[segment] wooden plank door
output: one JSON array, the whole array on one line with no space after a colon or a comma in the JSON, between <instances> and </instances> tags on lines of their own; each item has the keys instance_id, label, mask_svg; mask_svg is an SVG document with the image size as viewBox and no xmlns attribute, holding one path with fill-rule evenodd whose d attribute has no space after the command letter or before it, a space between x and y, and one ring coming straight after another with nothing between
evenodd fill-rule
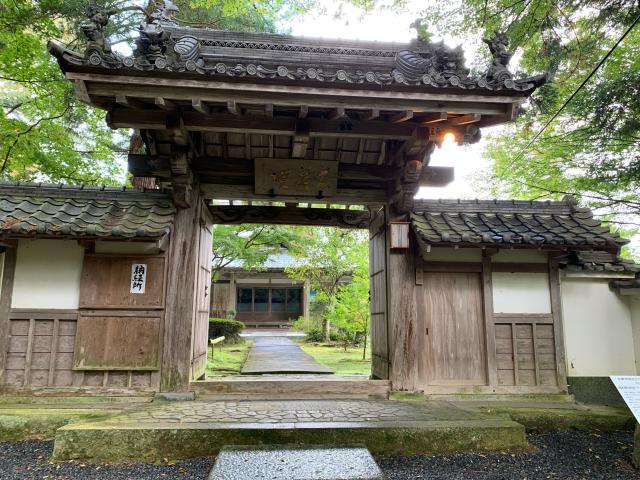
<instances>
[{"instance_id":1,"label":"wooden plank door","mask_svg":"<svg viewBox=\"0 0 640 480\"><path fill-rule=\"evenodd\" d=\"M426 365L427 379L428 385L486 385L486 360L481 278L479 273L457 273L425 272L423 284L425 297L427 346Z\"/></svg>"},{"instance_id":2,"label":"wooden plank door","mask_svg":"<svg viewBox=\"0 0 640 480\"><path fill-rule=\"evenodd\" d=\"M192 329L192 346L191 379L200 379L206 374L208 343L208 323L210 306L212 243L212 222L208 212L203 212L204 217L200 229L198 252L198 266L196 274L196 298Z\"/></svg>"},{"instance_id":3,"label":"wooden plank door","mask_svg":"<svg viewBox=\"0 0 640 480\"><path fill-rule=\"evenodd\" d=\"M388 344L387 284L386 278L387 274L387 267L386 226L384 209L380 209L370 225L369 261L370 269L370 312L372 364L372 377L382 379L388 379L389 375Z\"/></svg>"}]
</instances>

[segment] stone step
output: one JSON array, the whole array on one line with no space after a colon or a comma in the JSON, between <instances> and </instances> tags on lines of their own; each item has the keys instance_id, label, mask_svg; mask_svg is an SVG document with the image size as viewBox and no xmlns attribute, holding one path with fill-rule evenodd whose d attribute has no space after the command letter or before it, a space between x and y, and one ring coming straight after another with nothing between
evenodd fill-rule
<instances>
[{"instance_id":1,"label":"stone step","mask_svg":"<svg viewBox=\"0 0 640 480\"><path fill-rule=\"evenodd\" d=\"M293 400L302 399L347 399L388 398L390 389L390 382L386 380L371 380L367 378L355 376L321 375L278 375L274 376L258 376L224 377L220 379L191 382L191 389L199 400L230 400L251 399L278 400L289 399Z\"/></svg>"},{"instance_id":2,"label":"stone step","mask_svg":"<svg viewBox=\"0 0 640 480\"><path fill-rule=\"evenodd\" d=\"M240 447L223 447L218 456L207 480L370 480L384 480L382 472L366 447L344 447L254 446Z\"/></svg>"},{"instance_id":3,"label":"stone step","mask_svg":"<svg viewBox=\"0 0 640 480\"><path fill-rule=\"evenodd\" d=\"M521 450L529 447L523 426L502 415L480 414L456 407L444 402L397 402L386 400L340 400L229 401L206 402L202 401L157 403L103 420L67 425L57 430L52 458L57 461L78 460L93 462L123 462L132 461L157 462L215 455L225 446L260 445L339 446L363 444L375 455L414 455L448 452Z\"/></svg>"}]
</instances>

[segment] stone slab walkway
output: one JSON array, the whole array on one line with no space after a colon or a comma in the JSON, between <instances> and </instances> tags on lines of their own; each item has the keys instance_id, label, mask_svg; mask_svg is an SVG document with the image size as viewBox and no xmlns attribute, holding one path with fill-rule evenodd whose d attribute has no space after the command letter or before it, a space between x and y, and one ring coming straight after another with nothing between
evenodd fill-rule
<instances>
[{"instance_id":1,"label":"stone slab walkway","mask_svg":"<svg viewBox=\"0 0 640 480\"><path fill-rule=\"evenodd\" d=\"M281 447L226 447L222 449L207 480L384 480L383 474L368 450L364 447L324 448Z\"/></svg>"},{"instance_id":2,"label":"stone slab walkway","mask_svg":"<svg viewBox=\"0 0 640 480\"><path fill-rule=\"evenodd\" d=\"M55 460L122 461L159 461L212 455L229 445L304 445L339 446L363 444L374 454L417 454L466 450L498 450L527 448L524 427L505 416L495 416L467 411L447 403L433 402L403 402L383 400L272 400L268 401L200 401L154 404L100 421L68 425L57 431L53 456Z\"/></svg>"},{"instance_id":3,"label":"stone slab walkway","mask_svg":"<svg viewBox=\"0 0 640 480\"><path fill-rule=\"evenodd\" d=\"M257 336L252 338L253 343L249 351L247 359L241 371L241 375L284 374L332 374L333 371L317 362L290 339L285 337Z\"/></svg>"}]
</instances>

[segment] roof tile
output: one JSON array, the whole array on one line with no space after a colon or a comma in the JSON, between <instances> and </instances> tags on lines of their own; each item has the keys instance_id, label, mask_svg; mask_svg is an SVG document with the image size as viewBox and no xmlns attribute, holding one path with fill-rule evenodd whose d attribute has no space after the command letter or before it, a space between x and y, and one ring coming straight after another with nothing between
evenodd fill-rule
<instances>
[{"instance_id":1,"label":"roof tile","mask_svg":"<svg viewBox=\"0 0 640 480\"><path fill-rule=\"evenodd\" d=\"M609 251L616 251L628 241L602 225L600 221L593 218L592 212L582 208L577 208L573 201L552 202L548 201L454 200L418 200L411 215L414 229L422 240L431 244L485 244L489 245L510 244L526 244L540 246L555 246L592 247Z\"/></svg>"},{"instance_id":2,"label":"roof tile","mask_svg":"<svg viewBox=\"0 0 640 480\"><path fill-rule=\"evenodd\" d=\"M168 195L161 192L109 187L98 187L10 183L0 184L0 236L71 236L75 237L160 238L171 231L175 210Z\"/></svg>"}]
</instances>

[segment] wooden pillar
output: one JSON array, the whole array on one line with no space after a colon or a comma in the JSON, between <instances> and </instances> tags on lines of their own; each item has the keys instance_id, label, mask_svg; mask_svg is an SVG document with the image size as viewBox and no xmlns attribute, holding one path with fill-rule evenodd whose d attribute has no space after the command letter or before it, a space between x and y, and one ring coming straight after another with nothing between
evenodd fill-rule
<instances>
[{"instance_id":1,"label":"wooden pillar","mask_svg":"<svg viewBox=\"0 0 640 480\"><path fill-rule=\"evenodd\" d=\"M497 370L496 349L493 303L492 270L491 252L484 250L482 253L482 274L483 300L485 327L486 365L487 373L487 381L489 386L498 386Z\"/></svg>"},{"instance_id":2,"label":"wooden pillar","mask_svg":"<svg viewBox=\"0 0 640 480\"><path fill-rule=\"evenodd\" d=\"M193 323L196 301L196 279L199 260L199 243L201 211L204 206L198 192L198 188L194 188L191 206L177 209L168 252L168 272L166 288L165 321L160 390L164 392L172 392L187 391L189 387L192 350Z\"/></svg>"},{"instance_id":3,"label":"wooden pillar","mask_svg":"<svg viewBox=\"0 0 640 480\"><path fill-rule=\"evenodd\" d=\"M565 349L563 325L561 296L560 279L560 273L558 264L554 261L550 261L549 266L549 279L551 308L554 324L554 336L557 372L557 379L558 387L564 392L568 392L567 379L567 372L565 360Z\"/></svg>"},{"instance_id":4,"label":"wooden pillar","mask_svg":"<svg viewBox=\"0 0 640 480\"><path fill-rule=\"evenodd\" d=\"M4 385L5 381L6 364L10 325L10 313L12 300L13 288L17 255L17 243L13 246L7 246L4 255L4 259L0 266L0 385Z\"/></svg>"},{"instance_id":5,"label":"wooden pillar","mask_svg":"<svg viewBox=\"0 0 640 480\"><path fill-rule=\"evenodd\" d=\"M237 291L235 273L231 272L230 275L230 279L228 297L226 312L228 317L228 311L232 310L237 313L237 304L236 306Z\"/></svg>"},{"instance_id":6,"label":"wooden pillar","mask_svg":"<svg viewBox=\"0 0 640 480\"><path fill-rule=\"evenodd\" d=\"M308 325L310 314L310 285L308 280L305 279L303 287L303 317L305 325Z\"/></svg>"},{"instance_id":7,"label":"wooden pillar","mask_svg":"<svg viewBox=\"0 0 640 480\"><path fill-rule=\"evenodd\" d=\"M415 391L424 389L426 385L425 357L426 353L426 331L425 316L418 311L419 305L423 305L419 298L422 293L422 287L416 286L416 264L415 241L413 241L410 249L395 251L390 250L387 241L387 294L389 349L389 376L394 390L404 390ZM387 228L384 234L388 235Z\"/></svg>"}]
</instances>

